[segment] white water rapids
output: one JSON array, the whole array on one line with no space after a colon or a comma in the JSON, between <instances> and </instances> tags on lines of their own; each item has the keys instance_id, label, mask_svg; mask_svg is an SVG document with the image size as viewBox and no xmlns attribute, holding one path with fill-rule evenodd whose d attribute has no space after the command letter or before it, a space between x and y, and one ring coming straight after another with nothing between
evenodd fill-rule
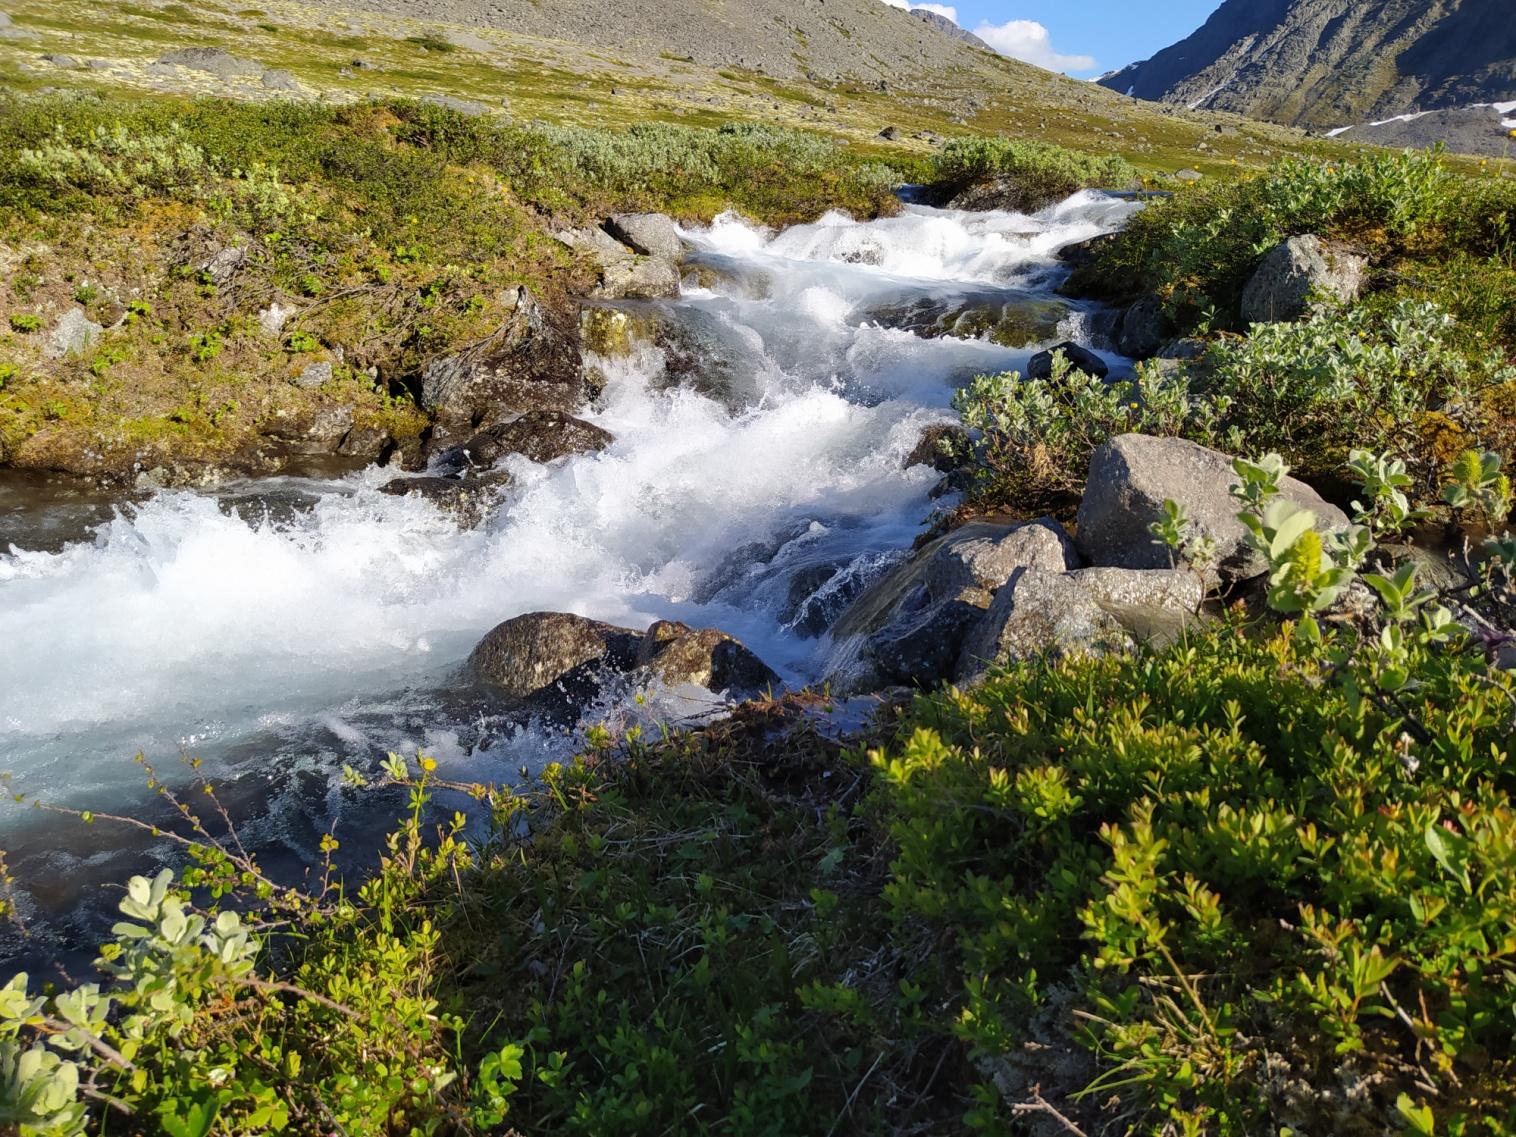
<instances>
[{"instance_id":1,"label":"white water rapids","mask_svg":"<svg viewBox=\"0 0 1516 1137\"><path fill-rule=\"evenodd\" d=\"M181 752L273 784L298 769L325 785L344 761L369 770L384 751L428 748L458 778L502 778L569 745L526 728L480 729L480 712L448 701L458 666L489 627L522 612L560 609L638 628L663 617L732 632L796 685L821 675L829 643L792 626L796 573L838 563L857 580L876 574L919 533L938 474L902 464L926 424L949 419L953 390L975 372L1024 367L1033 349L1009 350L981 340L929 339L875 322L880 306L1020 289L1043 301L1061 274L1056 249L1119 226L1136 204L1089 192L1037 215L944 212L911 205L898 217L860 224L840 215L771 235L729 216L690 236L716 282L667 307L721 350L725 390L708 395L700 381L669 387L656 348L604 363L606 392L583 415L616 436L609 450L544 466L507 458L514 480L483 527L466 531L423 500L387 497L376 490L393 472L374 469L330 482L279 480L217 493L163 492L117 510L88 540L43 552L13 522L0 527L0 762L24 792L92 809L119 808L142 794L132 755L142 750L172 780ZM303 506L259 512L259 495L298 497ZM1078 305L1059 332L1083 339ZM17 818L0 812L0 845Z\"/></svg>"}]
</instances>

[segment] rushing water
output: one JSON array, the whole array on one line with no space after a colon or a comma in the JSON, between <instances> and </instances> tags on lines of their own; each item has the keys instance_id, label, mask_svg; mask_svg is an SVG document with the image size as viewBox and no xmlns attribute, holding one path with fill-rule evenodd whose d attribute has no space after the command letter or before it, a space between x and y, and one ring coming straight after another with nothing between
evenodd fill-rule
<instances>
[{"instance_id":1,"label":"rushing water","mask_svg":"<svg viewBox=\"0 0 1516 1137\"><path fill-rule=\"evenodd\" d=\"M1031 353L964 338L927 339L889 323L911 304L951 305L966 297L1044 303L1060 275L1055 250L1120 225L1136 205L1091 192L1037 215L955 213L910 206L899 217L860 224L838 214L773 235L730 217L692 234L707 285L652 313L685 328L702 356L673 384L663 351L644 343L627 358L597 361L609 382L587 417L616 436L608 450L543 467L507 458L514 480L483 527L467 531L423 501L379 494L388 472L372 469L333 479L278 479L211 492L159 492L100 515L100 502L39 502L0 521L0 765L25 792L87 808L124 808L141 799L140 750L172 781L180 754L196 754L214 775L236 779L251 828L299 846L305 829L341 821L334 774L344 762L370 770L385 751L427 748L454 777L501 778L560 753L572 742L527 724L502 723L458 694L457 667L492 625L528 610L564 610L635 627L666 617L734 633L794 684L820 675L829 645L821 631L851 590L889 567L932 511L933 471L902 468L924 425L949 418L952 391L975 372L1023 367ZM57 838L17 814L0 814L0 840L62 877L111 860L110 846ZM1059 332L1087 340L1077 305Z\"/></svg>"}]
</instances>

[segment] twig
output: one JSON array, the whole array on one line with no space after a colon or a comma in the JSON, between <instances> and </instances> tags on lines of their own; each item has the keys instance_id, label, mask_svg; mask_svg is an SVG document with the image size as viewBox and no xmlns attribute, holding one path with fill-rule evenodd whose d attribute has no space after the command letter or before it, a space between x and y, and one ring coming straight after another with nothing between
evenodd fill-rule
<instances>
[{"instance_id":1,"label":"twig","mask_svg":"<svg viewBox=\"0 0 1516 1137\"><path fill-rule=\"evenodd\" d=\"M1052 1105L1040 1094L1040 1086L1033 1086L1029 1101L1011 1106L1013 1115L1022 1116L1033 1114L1042 1114L1050 1117L1062 1127L1063 1131L1077 1137L1087 1137L1084 1131Z\"/></svg>"},{"instance_id":2,"label":"twig","mask_svg":"<svg viewBox=\"0 0 1516 1137\"><path fill-rule=\"evenodd\" d=\"M850 1111L857 1097L865 1084L877 1068L885 1055L882 1050L854 1088L827 1133L827 1137L833 1137L841 1123Z\"/></svg>"}]
</instances>

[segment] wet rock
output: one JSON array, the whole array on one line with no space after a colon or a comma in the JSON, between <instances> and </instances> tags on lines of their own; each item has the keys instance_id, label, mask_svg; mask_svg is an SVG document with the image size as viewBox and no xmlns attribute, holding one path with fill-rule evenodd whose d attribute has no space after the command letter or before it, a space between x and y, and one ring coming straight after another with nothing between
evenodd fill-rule
<instances>
[{"instance_id":1,"label":"wet rock","mask_svg":"<svg viewBox=\"0 0 1516 1137\"><path fill-rule=\"evenodd\" d=\"M321 387L332 380L334 372L333 364L329 361L319 361L307 365L293 380L294 384L304 389L316 389Z\"/></svg>"},{"instance_id":2,"label":"wet rock","mask_svg":"<svg viewBox=\"0 0 1516 1137\"><path fill-rule=\"evenodd\" d=\"M637 254L663 259L676 264L682 262L686 250L675 223L667 215L659 213L625 213L612 216L603 225L608 234Z\"/></svg>"},{"instance_id":3,"label":"wet rock","mask_svg":"<svg viewBox=\"0 0 1516 1137\"><path fill-rule=\"evenodd\" d=\"M413 496L425 499L441 511L453 517L463 529L475 528L484 522L499 500L498 490L510 481L504 474L487 477L464 479L433 476L419 476L394 479L380 487L380 492L392 496Z\"/></svg>"},{"instance_id":4,"label":"wet rock","mask_svg":"<svg viewBox=\"0 0 1516 1137\"><path fill-rule=\"evenodd\" d=\"M267 425L263 431L265 437L279 444L278 449L285 455L300 455L315 456L333 453L354 426L354 410L349 405L317 406L307 411L287 413Z\"/></svg>"},{"instance_id":5,"label":"wet rock","mask_svg":"<svg viewBox=\"0 0 1516 1137\"><path fill-rule=\"evenodd\" d=\"M100 325L90 320L83 309L74 307L64 313L47 337L42 348L44 356L50 359L61 359L77 355L88 349L106 330Z\"/></svg>"},{"instance_id":6,"label":"wet rock","mask_svg":"<svg viewBox=\"0 0 1516 1137\"><path fill-rule=\"evenodd\" d=\"M547 311L524 286L516 291L514 312L494 334L460 353L428 363L422 371L421 405L435 417L434 442L470 437L479 430L531 410L571 410L582 401L584 390L581 355L575 329Z\"/></svg>"},{"instance_id":7,"label":"wet rock","mask_svg":"<svg viewBox=\"0 0 1516 1137\"><path fill-rule=\"evenodd\" d=\"M843 660L833 669L833 680L842 691L871 690L894 684L928 685L953 674L966 636L981 620L996 594L1016 573L1033 566L1059 575L1080 564L1073 546L1057 522L1047 519L1025 524L971 523L932 543L859 596L833 628L833 637L845 646Z\"/></svg>"},{"instance_id":8,"label":"wet rock","mask_svg":"<svg viewBox=\"0 0 1516 1137\"><path fill-rule=\"evenodd\" d=\"M335 452L341 456L376 460L381 458L393 443L387 431L380 428L355 426L344 438Z\"/></svg>"},{"instance_id":9,"label":"wet rock","mask_svg":"<svg viewBox=\"0 0 1516 1137\"><path fill-rule=\"evenodd\" d=\"M907 300L876 304L867 313L867 319L884 327L906 330L924 338L950 337L986 340L1008 348L1020 348L1044 342L1057 335L1060 324L1071 314L1069 306L1059 301L1014 290L1000 290L935 297L913 297Z\"/></svg>"},{"instance_id":10,"label":"wet rock","mask_svg":"<svg viewBox=\"0 0 1516 1137\"><path fill-rule=\"evenodd\" d=\"M437 458L438 468L458 471L474 468L488 468L507 455L518 454L535 463L547 463L568 455L595 452L603 449L614 442L614 436L597 426L559 411L530 411L508 422L498 424L474 436L464 443L447 450Z\"/></svg>"},{"instance_id":11,"label":"wet rock","mask_svg":"<svg viewBox=\"0 0 1516 1137\"><path fill-rule=\"evenodd\" d=\"M1087 653L1098 654L1129 649L1133 641L1119 621L1102 607L1092 593L1069 575L1028 567L998 591L991 605L966 637L954 672L957 682L971 682L984 675L990 668L1042 656L1062 656Z\"/></svg>"},{"instance_id":12,"label":"wet rock","mask_svg":"<svg viewBox=\"0 0 1516 1137\"><path fill-rule=\"evenodd\" d=\"M1162 303L1157 296L1149 295L1143 297L1127 308L1123 316L1117 343L1122 354L1134 359L1148 359L1158 353L1168 335L1168 323L1163 311Z\"/></svg>"},{"instance_id":13,"label":"wet rock","mask_svg":"<svg viewBox=\"0 0 1516 1137\"><path fill-rule=\"evenodd\" d=\"M681 275L674 262L663 258L639 256L602 229L577 229L558 232L555 237L568 247L589 257L598 266L600 279L590 296L596 299L660 299L678 297Z\"/></svg>"},{"instance_id":14,"label":"wet rock","mask_svg":"<svg viewBox=\"0 0 1516 1137\"><path fill-rule=\"evenodd\" d=\"M1075 269L1096 264L1109 246L1118 239L1119 234L1107 233L1085 240L1061 246L1055 254L1060 261Z\"/></svg>"},{"instance_id":15,"label":"wet rock","mask_svg":"<svg viewBox=\"0 0 1516 1137\"><path fill-rule=\"evenodd\" d=\"M1306 316L1313 295L1324 294L1345 303L1356 299L1363 286L1366 263L1362 258L1344 250L1331 248L1314 235L1292 237L1277 246L1265 256L1244 290L1241 308L1242 318L1248 323L1291 322Z\"/></svg>"},{"instance_id":16,"label":"wet rock","mask_svg":"<svg viewBox=\"0 0 1516 1137\"><path fill-rule=\"evenodd\" d=\"M961 468L970 461L972 450L972 439L967 429L957 423L937 423L923 429L916 445L904 461L904 468L909 469L922 464L942 473L950 473Z\"/></svg>"},{"instance_id":17,"label":"wet rock","mask_svg":"<svg viewBox=\"0 0 1516 1137\"><path fill-rule=\"evenodd\" d=\"M671 688L694 686L736 699L752 697L780 687L780 678L737 639L715 629L694 629L673 621L657 622L645 633L563 613L533 613L509 620L492 630L472 652L467 666L474 679L510 701L531 703L564 718L574 718L579 708L593 700L608 682L621 681L641 686L656 685Z\"/></svg>"},{"instance_id":18,"label":"wet rock","mask_svg":"<svg viewBox=\"0 0 1516 1137\"><path fill-rule=\"evenodd\" d=\"M640 633L572 614L539 612L518 616L497 626L482 639L469 657L468 668L476 680L511 702L522 702L550 696L587 701L598 690L600 677L606 672L626 673L636 665L643 638Z\"/></svg>"},{"instance_id":19,"label":"wet rock","mask_svg":"<svg viewBox=\"0 0 1516 1137\"><path fill-rule=\"evenodd\" d=\"M996 211L1032 213L1052 204L1059 195L1050 194L1045 189L1013 177L1004 177L960 189L946 204L949 209L972 211Z\"/></svg>"},{"instance_id":20,"label":"wet rock","mask_svg":"<svg viewBox=\"0 0 1516 1137\"><path fill-rule=\"evenodd\" d=\"M1054 353L1062 352L1073 369L1081 371L1098 379L1104 379L1109 373L1109 366L1095 353L1071 341L1067 341L1033 356L1028 365L1027 377L1033 379L1049 379L1053 373Z\"/></svg>"},{"instance_id":21,"label":"wet rock","mask_svg":"<svg viewBox=\"0 0 1516 1137\"><path fill-rule=\"evenodd\" d=\"M671 687L690 684L737 699L751 698L780 688L783 682L766 664L735 638L714 629L695 630L679 622L661 621L653 625L644 636L637 655L638 677Z\"/></svg>"},{"instance_id":22,"label":"wet rock","mask_svg":"<svg viewBox=\"0 0 1516 1137\"><path fill-rule=\"evenodd\" d=\"M1164 500L1172 499L1186 508L1196 537L1209 537L1216 545L1219 561L1209 583L1241 581L1265 571L1268 562L1249 544L1247 530L1237 518L1239 507L1228 488L1237 482L1229 456L1185 440L1129 434L1112 439L1095 450L1078 516L1077 547L1092 565L1140 569L1169 568L1170 551L1155 542L1148 526L1161 518ZM1317 529L1323 533L1344 531L1350 523L1344 514L1303 483L1287 477L1282 496L1317 515Z\"/></svg>"}]
</instances>

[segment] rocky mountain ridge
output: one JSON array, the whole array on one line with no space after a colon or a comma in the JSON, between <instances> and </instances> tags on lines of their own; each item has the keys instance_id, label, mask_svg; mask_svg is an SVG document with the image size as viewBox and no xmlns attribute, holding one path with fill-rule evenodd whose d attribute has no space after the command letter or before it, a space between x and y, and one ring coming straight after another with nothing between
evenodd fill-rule
<instances>
[{"instance_id":1,"label":"rocky mountain ridge","mask_svg":"<svg viewBox=\"0 0 1516 1137\"><path fill-rule=\"evenodd\" d=\"M1231 111L1290 125L1318 128L1344 127L1411 113L1516 99L1516 21L1506 0L1226 0L1199 31L1152 57L1099 80L1106 87L1141 98L1198 109Z\"/></svg>"}]
</instances>

